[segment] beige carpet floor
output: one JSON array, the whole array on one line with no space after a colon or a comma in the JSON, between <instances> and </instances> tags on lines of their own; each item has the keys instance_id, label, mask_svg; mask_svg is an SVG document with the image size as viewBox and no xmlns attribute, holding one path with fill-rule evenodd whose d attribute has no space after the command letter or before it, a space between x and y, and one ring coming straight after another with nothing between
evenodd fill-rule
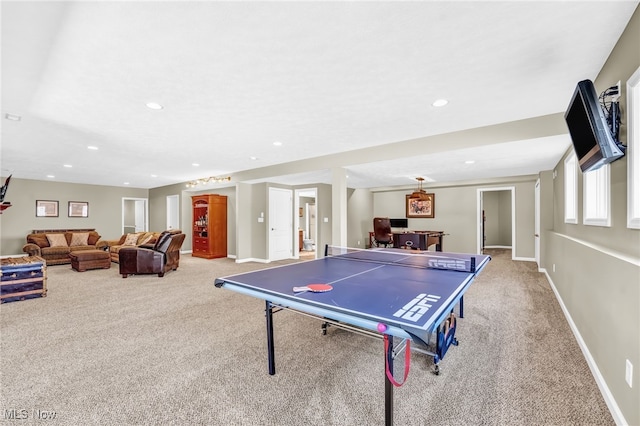
<instances>
[{"instance_id":1,"label":"beige carpet floor","mask_svg":"<svg viewBox=\"0 0 640 426\"><path fill-rule=\"evenodd\" d=\"M179 269L164 276L132 276L122 280L114 263L112 269L75 272L67 265L48 267L49 297L0 305L0 424L115 425L369 425L384 423L384 362L382 342L334 328L324 337L316 320L286 311L275 314L277 375L267 375L264 302L213 286L214 277L272 266L254 263L236 264L230 259L205 260L183 255ZM458 322L459 346L451 348L441 364L441 375L431 374L432 362L429 357L414 352L408 381L395 391L395 425L614 425L612 418L547 281L531 262L512 262L509 250L492 250L493 259L465 295L465 317ZM36 419L38 414L55 412L55 419ZM12 413L29 417L20 421L8 420Z\"/></svg>"}]
</instances>

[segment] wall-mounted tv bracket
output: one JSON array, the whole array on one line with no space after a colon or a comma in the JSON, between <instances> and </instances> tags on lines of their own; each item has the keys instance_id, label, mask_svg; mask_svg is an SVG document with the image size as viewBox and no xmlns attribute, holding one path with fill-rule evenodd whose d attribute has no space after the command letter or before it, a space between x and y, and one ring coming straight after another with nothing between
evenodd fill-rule
<instances>
[{"instance_id":1,"label":"wall-mounted tv bracket","mask_svg":"<svg viewBox=\"0 0 640 426\"><path fill-rule=\"evenodd\" d=\"M606 117L606 120L610 129L612 136L617 146L621 149L623 153L626 151L626 146L621 143L619 139L619 132L621 121L621 113L619 103L619 99L621 92L621 83L619 80L616 85L610 87L601 93L599 97L599 100Z\"/></svg>"}]
</instances>

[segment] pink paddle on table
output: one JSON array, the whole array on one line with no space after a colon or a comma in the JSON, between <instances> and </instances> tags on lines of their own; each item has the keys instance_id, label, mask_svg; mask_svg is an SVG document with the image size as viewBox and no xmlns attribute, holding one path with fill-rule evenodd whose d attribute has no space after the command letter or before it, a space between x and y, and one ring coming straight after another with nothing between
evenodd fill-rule
<instances>
[{"instance_id":1,"label":"pink paddle on table","mask_svg":"<svg viewBox=\"0 0 640 426\"><path fill-rule=\"evenodd\" d=\"M305 292L307 291L317 293L322 292L326 292L331 291L333 287L331 285L327 284L309 284L305 286L303 286L293 287L293 291L297 293L301 292Z\"/></svg>"}]
</instances>

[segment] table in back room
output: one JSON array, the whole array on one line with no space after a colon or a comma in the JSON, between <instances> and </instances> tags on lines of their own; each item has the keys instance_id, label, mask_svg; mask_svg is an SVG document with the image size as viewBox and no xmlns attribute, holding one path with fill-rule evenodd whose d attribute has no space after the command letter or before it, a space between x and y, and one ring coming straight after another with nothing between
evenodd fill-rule
<instances>
[{"instance_id":1,"label":"table in back room","mask_svg":"<svg viewBox=\"0 0 640 426\"><path fill-rule=\"evenodd\" d=\"M214 285L265 300L266 310L268 372L275 375L275 353L273 333L273 310L287 309L316 317L323 322L385 340L385 424L393 424L393 386L398 385L393 378L393 358L404 350L408 356L412 342L415 350L433 356L435 373L450 344L456 344L455 335L456 322L452 312L459 305L459 316L463 316L463 296L477 275L491 259L488 255L416 251L399 249L376 249L366 250L327 246L324 257L310 261L300 262L216 279ZM293 289L315 283L327 284L332 287L330 291L318 293L309 291L297 292ZM435 351L431 351L430 340L435 336ZM401 340L394 348L393 337Z\"/></svg>"}]
</instances>

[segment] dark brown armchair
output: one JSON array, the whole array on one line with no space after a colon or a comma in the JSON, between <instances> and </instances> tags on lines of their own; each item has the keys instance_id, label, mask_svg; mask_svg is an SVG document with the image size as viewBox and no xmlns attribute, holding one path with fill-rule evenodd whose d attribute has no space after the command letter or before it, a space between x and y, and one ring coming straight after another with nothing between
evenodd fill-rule
<instances>
[{"instance_id":1,"label":"dark brown armchair","mask_svg":"<svg viewBox=\"0 0 640 426\"><path fill-rule=\"evenodd\" d=\"M179 267L180 249L186 236L179 230L169 230L161 233L157 241L154 246L126 247L121 248L119 252L119 265L120 273L125 279L130 274L158 274L159 277L163 277L165 273L170 270L175 270Z\"/></svg>"},{"instance_id":2,"label":"dark brown armchair","mask_svg":"<svg viewBox=\"0 0 640 426\"><path fill-rule=\"evenodd\" d=\"M383 246L387 247L389 246L393 247L393 235L391 229L390 219L385 217L377 217L373 219L374 237L373 244L378 247Z\"/></svg>"}]
</instances>

